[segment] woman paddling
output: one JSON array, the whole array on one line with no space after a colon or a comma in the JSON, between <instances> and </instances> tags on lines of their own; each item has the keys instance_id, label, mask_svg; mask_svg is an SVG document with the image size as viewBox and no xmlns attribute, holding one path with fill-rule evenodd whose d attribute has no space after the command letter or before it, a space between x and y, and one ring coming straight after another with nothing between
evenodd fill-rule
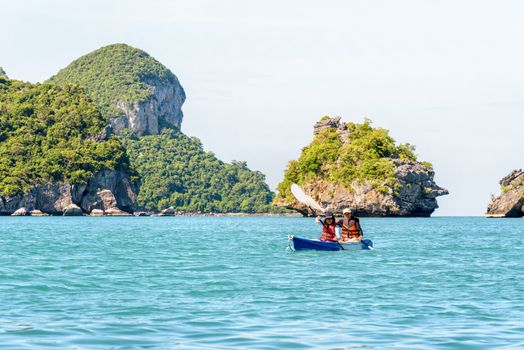
<instances>
[{"instance_id":1,"label":"woman paddling","mask_svg":"<svg viewBox=\"0 0 524 350\"><path fill-rule=\"evenodd\" d=\"M322 232L322 236L320 238L321 241L336 242L337 240L337 236L336 227L341 226L339 222L336 221L334 214L330 211L326 211L324 215L325 215L325 219L324 223L318 216L315 221L323 226Z\"/></svg>"}]
</instances>

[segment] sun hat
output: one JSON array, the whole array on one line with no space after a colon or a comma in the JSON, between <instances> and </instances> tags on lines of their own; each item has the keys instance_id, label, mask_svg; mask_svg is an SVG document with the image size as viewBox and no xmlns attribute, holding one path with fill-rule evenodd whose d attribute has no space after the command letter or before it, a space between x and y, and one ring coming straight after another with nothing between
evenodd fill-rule
<instances>
[{"instance_id":1,"label":"sun hat","mask_svg":"<svg viewBox=\"0 0 524 350\"><path fill-rule=\"evenodd\" d=\"M352 213L352 210L348 208L346 208L343 210L343 214L350 213Z\"/></svg>"},{"instance_id":2,"label":"sun hat","mask_svg":"<svg viewBox=\"0 0 524 350\"><path fill-rule=\"evenodd\" d=\"M326 218L334 217L333 212L329 211L326 211L324 214Z\"/></svg>"}]
</instances>

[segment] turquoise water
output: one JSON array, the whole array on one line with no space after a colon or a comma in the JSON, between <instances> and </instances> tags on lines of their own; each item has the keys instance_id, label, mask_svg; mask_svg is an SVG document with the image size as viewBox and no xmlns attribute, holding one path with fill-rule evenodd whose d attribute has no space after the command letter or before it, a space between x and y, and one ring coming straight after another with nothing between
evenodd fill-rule
<instances>
[{"instance_id":1,"label":"turquoise water","mask_svg":"<svg viewBox=\"0 0 524 350\"><path fill-rule=\"evenodd\" d=\"M313 219L290 217L143 217L118 218L27 217L0 217L0 349L247 349L319 348L325 349L375 348L422 349L463 349L524 348L524 219L446 218L416 219L362 219L366 236L374 241L376 249L372 251L340 252L287 251L287 234L316 237L319 230Z\"/></svg>"}]
</instances>

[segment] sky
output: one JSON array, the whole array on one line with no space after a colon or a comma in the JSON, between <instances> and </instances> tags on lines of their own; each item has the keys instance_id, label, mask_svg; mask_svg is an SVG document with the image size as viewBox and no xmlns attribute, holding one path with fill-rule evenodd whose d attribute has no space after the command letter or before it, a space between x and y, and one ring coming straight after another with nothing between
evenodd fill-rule
<instances>
[{"instance_id":1,"label":"sky","mask_svg":"<svg viewBox=\"0 0 524 350\"><path fill-rule=\"evenodd\" d=\"M500 193L499 180L513 169L524 167L522 137L524 127L524 1L447 1L401 0L325 1L167 0L91 0L87 1L55 0L0 0L0 64L11 78L33 82L42 82L80 56L107 44L126 43L147 52L176 73L186 92L182 129L184 133L200 138L206 150L212 150L221 161L245 160L250 168L263 172L272 190L281 181L288 161L296 158L312 138L313 124L325 115L341 116L343 121L361 122L365 118L371 119L374 126L386 128L398 142L415 144L419 159L433 163L437 185L449 189L450 195L438 198L439 206L434 215L483 215L491 195Z\"/></svg>"}]
</instances>

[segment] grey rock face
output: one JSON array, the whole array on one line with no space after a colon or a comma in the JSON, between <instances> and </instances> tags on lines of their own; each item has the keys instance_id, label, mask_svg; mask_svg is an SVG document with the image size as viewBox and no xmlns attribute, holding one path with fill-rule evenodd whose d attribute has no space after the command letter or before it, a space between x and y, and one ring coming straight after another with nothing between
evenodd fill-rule
<instances>
[{"instance_id":1,"label":"grey rock face","mask_svg":"<svg viewBox=\"0 0 524 350\"><path fill-rule=\"evenodd\" d=\"M336 117L332 118L324 118L322 119L314 125L314 135L316 135L321 131L325 129L333 128L338 129L340 126L341 117Z\"/></svg>"},{"instance_id":2,"label":"grey rock face","mask_svg":"<svg viewBox=\"0 0 524 350\"><path fill-rule=\"evenodd\" d=\"M115 102L116 106L122 110L125 115L111 120L110 124L116 134L120 134L121 131L126 128L131 129L139 136L148 135L155 135L159 133L163 126L174 126L180 130L183 117L183 113L181 108L186 98L184 90L178 81L172 84L168 84L151 80L146 82L153 94L145 101L136 101L129 103L121 101Z\"/></svg>"},{"instance_id":3,"label":"grey rock face","mask_svg":"<svg viewBox=\"0 0 524 350\"><path fill-rule=\"evenodd\" d=\"M396 215L405 216L421 216L423 217L430 216L433 211L438 208L436 197L449 194L448 190L440 187L434 182L434 172L417 162L409 161L392 160L395 165L395 174L401 187L395 196L392 195L393 199L397 205L398 211Z\"/></svg>"},{"instance_id":4,"label":"grey rock face","mask_svg":"<svg viewBox=\"0 0 524 350\"><path fill-rule=\"evenodd\" d=\"M116 171L102 170L92 179L88 183L83 193L79 202L82 209L87 212L90 212L94 209L100 209L105 211L110 208L117 207L123 210L132 212L136 204L137 196L137 189L135 185L131 183L128 174L120 171Z\"/></svg>"},{"instance_id":5,"label":"grey rock face","mask_svg":"<svg viewBox=\"0 0 524 350\"><path fill-rule=\"evenodd\" d=\"M25 196L5 197L0 197L0 215L10 215L18 209L22 207L29 211L36 209L49 214L60 215L64 213L66 208L73 204L77 206L84 212L88 213L95 209L106 210L112 208L119 208L124 211L132 212L135 208L136 204L138 188L131 182L128 174L121 171L102 170L98 173L84 185L72 185L68 183L40 185L33 188Z\"/></svg>"},{"instance_id":6,"label":"grey rock face","mask_svg":"<svg viewBox=\"0 0 524 350\"><path fill-rule=\"evenodd\" d=\"M8 78L7 74L6 73L3 69L4 68L0 67L0 77L7 78Z\"/></svg>"},{"instance_id":7,"label":"grey rock face","mask_svg":"<svg viewBox=\"0 0 524 350\"><path fill-rule=\"evenodd\" d=\"M34 209L34 198L30 193L26 196L2 197L0 195L0 215L10 215L16 211L20 208L25 208L30 211Z\"/></svg>"},{"instance_id":8,"label":"grey rock face","mask_svg":"<svg viewBox=\"0 0 524 350\"><path fill-rule=\"evenodd\" d=\"M518 170L513 170L499 182L502 188L502 192L499 196L493 197L488 206L486 215L493 217L524 217L524 171L520 169Z\"/></svg>"}]
</instances>

